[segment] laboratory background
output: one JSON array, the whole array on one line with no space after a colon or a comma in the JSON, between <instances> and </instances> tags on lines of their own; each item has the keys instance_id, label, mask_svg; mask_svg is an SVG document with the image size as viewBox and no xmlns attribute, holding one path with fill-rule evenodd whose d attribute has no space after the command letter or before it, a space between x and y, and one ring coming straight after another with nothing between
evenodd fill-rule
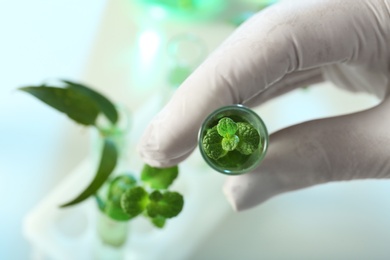
<instances>
[{"instance_id":1,"label":"laboratory background","mask_svg":"<svg viewBox=\"0 0 390 260\"><path fill-rule=\"evenodd\" d=\"M124 163L131 172L139 172L142 163L135 146L147 124L164 105L187 76L243 22L256 12L278 1L254 0L86 0L82 1L68 0L16 0L12 1L0 0L0 7L0 211L0 259L51 259L138 259L142 260L266 259L312 259L390 259L390 181L365 180L327 184L279 195L252 209L238 213L232 210L221 191L225 176L208 167L197 150L185 161L179 165L180 175L172 186L183 194L185 202L182 214L170 220L163 229L156 229L143 219L137 219L121 228L127 231L127 242L119 249L102 245L96 232L98 211L93 198L69 208L57 207L79 193L90 181L94 174L93 167L97 156L96 133L77 123L17 88L45 84L57 84L62 80L80 82L102 93L126 111L128 122L128 156ZM376 98L366 94L351 93L338 89L329 82L296 90L254 109L262 118L270 133L294 124L313 119L350 113L371 107L379 103Z\"/></svg>"}]
</instances>

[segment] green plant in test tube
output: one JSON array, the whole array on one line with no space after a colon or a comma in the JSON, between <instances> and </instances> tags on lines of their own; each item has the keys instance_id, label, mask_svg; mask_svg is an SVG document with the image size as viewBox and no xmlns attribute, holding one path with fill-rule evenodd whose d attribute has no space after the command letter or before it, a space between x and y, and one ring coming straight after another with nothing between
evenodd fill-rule
<instances>
[{"instance_id":1,"label":"green plant in test tube","mask_svg":"<svg viewBox=\"0 0 390 260\"><path fill-rule=\"evenodd\" d=\"M214 169L222 173L232 175L245 173L255 168L261 161L264 157L268 146L268 133L264 123L260 117L250 109L240 105L221 107L208 116L204 122L200 131L199 144L201 153L206 162Z\"/></svg>"}]
</instances>

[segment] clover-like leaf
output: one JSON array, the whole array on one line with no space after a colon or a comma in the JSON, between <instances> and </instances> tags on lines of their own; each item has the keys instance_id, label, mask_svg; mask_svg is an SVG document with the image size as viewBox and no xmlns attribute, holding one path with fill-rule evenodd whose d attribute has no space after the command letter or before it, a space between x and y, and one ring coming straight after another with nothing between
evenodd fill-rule
<instances>
[{"instance_id":1,"label":"clover-like leaf","mask_svg":"<svg viewBox=\"0 0 390 260\"><path fill-rule=\"evenodd\" d=\"M148 216L152 218L155 218L159 216L166 218L172 218L176 216L180 213L183 208L184 202L183 197L180 193L176 192L166 191L163 193L157 190L152 192L149 196L149 203L146 208Z\"/></svg>"},{"instance_id":2,"label":"clover-like leaf","mask_svg":"<svg viewBox=\"0 0 390 260\"><path fill-rule=\"evenodd\" d=\"M220 119L217 126L217 130L219 134L223 137L229 138L235 134L237 130L237 124L231 119L227 117L223 117L225 118Z\"/></svg>"}]
</instances>

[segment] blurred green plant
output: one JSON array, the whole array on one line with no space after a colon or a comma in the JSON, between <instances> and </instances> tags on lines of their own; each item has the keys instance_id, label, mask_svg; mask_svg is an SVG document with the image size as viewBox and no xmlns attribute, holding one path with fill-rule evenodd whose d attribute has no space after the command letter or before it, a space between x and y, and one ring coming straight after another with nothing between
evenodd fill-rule
<instances>
[{"instance_id":1,"label":"blurred green plant","mask_svg":"<svg viewBox=\"0 0 390 260\"><path fill-rule=\"evenodd\" d=\"M101 94L82 84L64 80L62 87L44 85L38 86L27 86L19 89L32 95L53 108L65 114L77 123L87 126L95 127L103 139L103 143L99 165L93 180L80 194L60 207L68 207L84 201L92 196L95 197L98 207L102 213L117 221L128 221L140 215L147 217L158 228L163 228L167 219L177 216L181 211L184 205L183 196L179 193L167 190L173 182L177 178L179 171L177 166L166 168L156 168L145 164L141 174L141 180L137 180L132 174L124 174L114 177L110 177L117 164L119 150L115 141L115 135L119 118L119 114L114 104ZM108 128L100 127L96 121L100 114L104 115L112 125ZM102 188L105 183L108 188Z\"/></svg>"}]
</instances>

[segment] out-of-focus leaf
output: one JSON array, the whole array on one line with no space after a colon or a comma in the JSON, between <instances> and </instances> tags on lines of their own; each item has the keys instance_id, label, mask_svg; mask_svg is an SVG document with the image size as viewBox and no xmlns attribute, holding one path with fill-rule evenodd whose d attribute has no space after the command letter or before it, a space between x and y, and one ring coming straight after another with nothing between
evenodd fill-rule
<instances>
[{"instance_id":1,"label":"out-of-focus leaf","mask_svg":"<svg viewBox=\"0 0 390 260\"><path fill-rule=\"evenodd\" d=\"M132 218L136 217L144 211L148 202L148 194L143 187L139 186L136 186L129 189L121 195L121 206L124 212L126 213Z\"/></svg>"},{"instance_id":2,"label":"out-of-focus leaf","mask_svg":"<svg viewBox=\"0 0 390 260\"><path fill-rule=\"evenodd\" d=\"M121 206L121 198L122 194L128 190L136 185L136 181L135 177L131 174L127 174L129 173L117 176L108 182L108 187L105 204L103 208L100 208L104 214L117 221L127 221L131 219L131 216L124 212Z\"/></svg>"},{"instance_id":3,"label":"out-of-focus leaf","mask_svg":"<svg viewBox=\"0 0 390 260\"><path fill-rule=\"evenodd\" d=\"M95 125L97 117L99 113L104 114L114 125L118 120L118 113L112 102L99 93L81 84L68 81L62 81L66 84L65 88L49 86L28 86L19 89L31 94L48 105L66 114L72 119L81 124L86 125Z\"/></svg>"},{"instance_id":4,"label":"out-of-focus leaf","mask_svg":"<svg viewBox=\"0 0 390 260\"><path fill-rule=\"evenodd\" d=\"M182 210L184 205L184 201L183 197L180 193L176 192L166 191L163 193L155 189L149 196L149 202L146 207L147 215L152 218L160 216L166 218L172 218L178 215Z\"/></svg>"},{"instance_id":5,"label":"out-of-focus leaf","mask_svg":"<svg viewBox=\"0 0 390 260\"><path fill-rule=\"evenodd\" d=\"M161 216L158 216L154 218L150 218L151 221L154 226L158 228L163 228L165 226L166 220L165 218Z\"/></svg>"},{"instance_id":6,"label":"out-of-focus leaf","mask_svg":"<svg viewBox=\"0 0 390 260\"><path fill-rule=\"evenodd\" d=\"M142 170L141 175L141 180L148 184L151 188L156 189L167 189L173 182L177 177L179 172L178 166L174 166L167 168L158 168L145 164Z\"/></svg>"},{"instance_id":7,"label":"out-of-focus leaf","mask_svg":"<svg viewBox=\"0 0 390 260\"><path fill-rule=\"evenodd\" d=\"M118 121L118 113L113 103L105 97L99 93L81 84L72 82L71 81L63 80L64 83L66 83L68 88L71 89L77 90L78 92L82 93L87 96L94 100L97 104L101 112L114 124Z\"/></svg>"},{"instance_id":8,"label":"out-of-focus leaf","mask_svg":"<svg viewBox=\"0 0 390 260\"><path fill-rule=\"evenodd\" d=\"M71 201L60 206L65 207L73 205L79 203L83 201L92 195L96 194L98 190L104 183L115 168L117 160L117 151L114 143L109 139L105 139L103 150L101 158L99 167L94 179L90 184L81 194Z\"/></svg>"},{"instance_id":9,"label":"out-of-focus leaf","mask_svg":"<svg viewBox=\"0 0 390 260\"><path fill-rule=\"evenodd\" d=\"M75 89L51 87L49 86L41 86L37 87L31 86L20 88L20 90L24 91L34 96L50 106L68 115L72 119L81 124L86 125L92 125L94 124L99 113L99 107L95 101L89 98L83 93Z\"/></svg>"},{"instance_id":10,"label":"out-of-focus leaf","mask_svg":"<svg viewBox=\"0 0 390 260\"><path fill-rule=\"evenodd\" d=\"M103 212L112 219L116 220L117 221L127 221L131 219L131 216L124 212L120 205L117 205L117 204L110 201L109 200L106 204L104 209Z\"/></svg>"},{"instance_id":11,"label":"out-of-focus leaf","mask_svg":"<svg viewBox=\"0 0 390 260\"><path fill-rule=\"evenodd\" d=\"M110 180L108 185L107 200L116 203L120 208L120 202L122 194L128 190L129 189L135 186L137 182L135 178L132 174L121 174L123 175L116 176L114 179Z\"/></svg>"}]
</instances>

